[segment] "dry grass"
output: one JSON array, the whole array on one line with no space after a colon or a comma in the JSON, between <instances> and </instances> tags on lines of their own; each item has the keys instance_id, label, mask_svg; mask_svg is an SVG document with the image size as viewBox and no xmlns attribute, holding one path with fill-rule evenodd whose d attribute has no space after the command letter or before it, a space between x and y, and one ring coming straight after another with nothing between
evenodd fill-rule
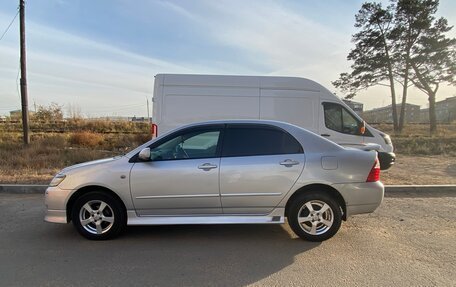
<instances>
[{"instance_id":1,"label":"dry grass","mask_svg":"<svg viewBox=\"0 0 456 287\"><path fill-rule=\"evenodd\" d=\"M146 135L137 134L117 135L105 135L101 134L84 132L85 133L65 134L51 134L45 133L33 134L31 138L31 144L28 146L24 146L21 141L21 134L17 133L2 133L0 136L0 182L5 183L47 183L52 177L57 172L64 167L83 162L112 156L123 153L147 141L149 137Z\"/></svg>"},{"instance_id":2,"label":"dry grass","mask_svg":"<svg viewBox=\"0 0 456 287\"><path fill-rule=\"evenodd\" d=\"M146 122L116 121L83 119L82 119L76 119L72 120L66 120L51 122L39 122L31 120L30 123L30 128L32 132L76 132L85 131L97 133L134 133L145 134L149 132L150 124ZM17 121L13 122L0 122L0 132L20 132L22 128L22 124Z\"/></svg>"},{"instance_id":3,"label":"dry grass","mask_svg":"<svg viewBox=\"0 0 456 287\"><path fill-rule=\"evenodd\" d=\"M122 129L126 127L123 123L119 125L97 121L92 125L87 123L81 124L86 128L71 132L60 133L36 132L32 134L32 141L30 146L24 147L21 141L21 133L0 131L0 183L48 183L52 176L61 169L67 166L91 160L108 157L126 152L149 140L148 129L140 133L111 133L116 129ZM402 184L419 183L436 184L455 183L456 173L456 124L440 126L438 134L434 136L428 136L428 125L408 125L401 135L393 135L392 126L384 124L375 127L391 135L398 157L396 165L382 175L387 184ZM105 128L112 132L100 133L93 130L101 130Z\"/></svg>"},{"instance_id":4,"label":"dry grass","mask_svg":"<svg viewBox=\"0 0 456 287\"><path fill-rule=\"evenodd\" d=\"M429 124L406 124L401 134L395 134L392 124L376 124L372 127L374 127L384 132L389 134L393 137L431 137L430 132L429 131ZM451 124L440 124L437 126L437 130L436 134L432 136L433 137L453 138L456 137L456 122Z\"/></svg>"},{"instance_id":5,"label":"dry grass","mask_svg":"<svg viewBox=\"0 0 456 287\"><path fill-rule=\"evenodd\" d=\"M81 132L79 132L71 134L69 138L69 142L70 144L80 146L94 148L102 144L103 142L103 136L99 134L94 133L85 131Z\"/></svg>"},{"instance_id":6,"label":"dry grass","mask_svg":"<svg viewBox=\"0 0 456 287\"><path fill-rule=\"evenodd\" d=\"M429 126L421 124L407 124L401 134L394 134L393 127L391 124L381 124L374 127L391 135L396 154L407 155L415 155L419 156L426 155L447 155L456 156L456 124L451 124L439 125L437 133L434 135L430 136L429 131Z\"/></svg>"}]
</instances>

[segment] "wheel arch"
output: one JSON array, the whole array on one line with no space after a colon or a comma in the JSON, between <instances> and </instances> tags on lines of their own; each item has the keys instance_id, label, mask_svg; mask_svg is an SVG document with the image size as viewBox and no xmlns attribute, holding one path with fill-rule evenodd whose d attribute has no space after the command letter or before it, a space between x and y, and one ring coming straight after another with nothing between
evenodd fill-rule
<instances>
[{"instance_id":1,"label":"wheel arch","mask_svg":"<svg viewBox=\"0 0 456 287\"><path fill-rule=\"evenodd\" d=\"M285 206L285 216L287 216L292 201L299 195L303 193L309 192L316 191L322 192L327 194L335 199L341 207L343 212L342 217L343 221L347 219L347 216L346 203L343 197L339 191L333 187L329 185L323 184L312 184L301 187L293 193L287 201L287 202Z\"/></svg>"},{"instance_id":2,"label":"wheel arch","mask_svg":"<svg viewBox=\"0 0 456 287\"><path fill-rule=\"evenodd\" d=\"M95 185L91 185L89 186L85 186L80 188L73 193L69 199L66 205L66 210L67 222L71 222L71 212L73 208L74 204L79 197L90 192L96 191L101 192L108 194L112 196L117 200L119 201L126 216L126 207L123 201L115 192L108 188L101 186Z\"/></svg>"}]
</instances>

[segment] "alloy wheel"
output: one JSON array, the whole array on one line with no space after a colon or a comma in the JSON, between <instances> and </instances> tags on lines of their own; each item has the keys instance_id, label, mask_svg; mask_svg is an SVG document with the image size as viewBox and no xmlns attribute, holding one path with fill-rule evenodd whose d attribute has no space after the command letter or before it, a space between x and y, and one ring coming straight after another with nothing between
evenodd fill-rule
<instances>
[{"instance_id":1,"label":"alloy wheel","mask_svg":"<svg viewBox=\"0 0 456 287\"><path fill-rule=\"evenodd\" d=\"M311 200L303 204L298 213L298 221L299 225L303 231L311 235L321 235L325 233L330 229L334 222L334 213L331 207L326 203L322 201L318 200Z\"/></svg>"},{"instance_id":2,"label":"alloy wheel","mask_svg":"<svg viewBox=\"0 0 456 287\"><path fill-rule=\"evenodd\" d=\"M84 204L81 208L79 214L79 220L83 228L89 233L99 235L104 234L109 231L112 227L114 223L114 213L112 208L105 202L101 200L91 200Z\"/></svg>"}]
</instances>

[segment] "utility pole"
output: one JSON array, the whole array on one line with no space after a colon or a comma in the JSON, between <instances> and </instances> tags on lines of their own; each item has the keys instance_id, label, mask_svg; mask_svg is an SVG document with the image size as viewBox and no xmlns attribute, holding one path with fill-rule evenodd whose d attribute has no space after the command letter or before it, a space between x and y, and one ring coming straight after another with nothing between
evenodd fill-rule
<instances>
[{"instance_id":1,"label":"utility pole","mask_svg":"<svg viewBox=\"0 0 456 287\"><path fill-rule=\"evenodd\" d=\"M26 69L26 58L25 35L25 5L24 0L19 0L20 2L19 6L20 12L20 57L21 77L20 81L21 93L22 116L23 132L23 140L25 145L28 145L30 142L29 127L28 102L27 90Z\"/></svg>"}]
</instances>

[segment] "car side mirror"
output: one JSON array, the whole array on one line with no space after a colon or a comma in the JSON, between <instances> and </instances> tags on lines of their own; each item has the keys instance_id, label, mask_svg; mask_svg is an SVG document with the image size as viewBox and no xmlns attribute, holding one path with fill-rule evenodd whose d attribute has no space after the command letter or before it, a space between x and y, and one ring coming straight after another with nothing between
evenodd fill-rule
<instances>
[{"instance_id":1,"label":"car side mirror","mask_svg":"<svg viewBox=\"0 0 456 287\"><path fill-rule=\"evenodd\" d=\"M145 148L141 150L138 156L139 159L143 161L150 161L150 159L151 153L150 148Z\"/></svg>"},{"instance_id":2,"label":"car side mirror","mask_svg":"<svg viewBox=\"0 0 456 287\"><path fill-rule=\"evenodd\" d=\"M364 134L366 130L366 125L365 121L363 121L359 124L359 128L358 131L360 135L364 135Z\"/></svg>"}]
</instances>

